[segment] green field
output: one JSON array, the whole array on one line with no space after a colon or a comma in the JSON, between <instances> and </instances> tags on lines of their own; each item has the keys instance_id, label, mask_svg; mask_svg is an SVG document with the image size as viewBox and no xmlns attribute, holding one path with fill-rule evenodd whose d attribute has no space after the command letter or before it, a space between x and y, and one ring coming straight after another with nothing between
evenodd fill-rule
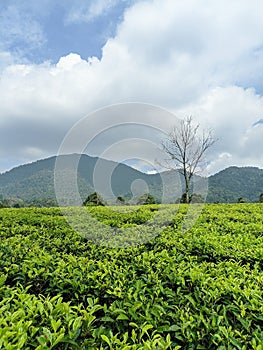
<instances>
[{"instance_id":1,"label":"green field","mask_svg":"<svg viewBox=\"0 0 263 350\"><path fill-rule=\"evenodd\" d=\"M107 207L80 208L79 225L87 229L80 212L89 209L95 221L109 229L104 237L95 226L89 225L89 233L84 237L75 232L61 214L60 209L0 209L0 349L150 349L250 349L263 350L263 204L235 204L231 205L205 205L202 214L190 230L182 230L183 220L188 207L181 205L171 221L165 219L172 206L160 207L156 213L157 206L145 206L132 211L126 210L122 213ZM107 239L116 243L122 239L135 244L122 248L106 246ZM96 243L90 242L91 235L101 237ZM154 228L159 235L149 235ZM74 209L67 208L68 218ZM116 242L114 234L115 229L119 231ZM148 237L144 243L142 236L145 232ZM156 216L157 220L151 221Z\"/></svg>"}]
</instances>

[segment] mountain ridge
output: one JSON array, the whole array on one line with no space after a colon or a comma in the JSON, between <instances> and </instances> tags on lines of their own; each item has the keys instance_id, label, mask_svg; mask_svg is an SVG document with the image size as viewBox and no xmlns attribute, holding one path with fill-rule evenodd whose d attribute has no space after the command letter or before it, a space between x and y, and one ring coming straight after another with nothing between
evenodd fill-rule
<instances>
[{"instance_id":1,"label":"mountain ridge","mask_svg":"<svg viewBox=\"0 0 263 350\"><path fill-rule=\"evenodd\" d=\"M177 175L177 180L171 180L175 177L172 171L166 171L162 173L152 174L147 174L125 164L87 155L69 154L58 157L65 157L65 161L77 160L73 157L79 157L78 172L78 181L80 194L83 201L94 189L94 181L93 177L94 167L99 159L105 171L114 169L111 180L111 186L114 196L130 196L132 183L139 178L147 184L150 193L160 200L162 195L162 177L173 189L181 187L177 194L179 197L182 190L183 179ZM54 172L57 156L53 156L18 166L0 174L0 192L2 198L17 197L27 203L40 201L46 199L54 201L56 200L54 188ZM250 202L254 202L258 200L260 194L263 193L263 169L252 166L237 167L239 166L230 166L208 177L208 192L206 202L237 202L241 197ZM167 202L175 200L167 196ZM64 204L70 204L70 200L68 202ZM171 181L175 181L172 185Z\"/></svg>"}]
</instances>

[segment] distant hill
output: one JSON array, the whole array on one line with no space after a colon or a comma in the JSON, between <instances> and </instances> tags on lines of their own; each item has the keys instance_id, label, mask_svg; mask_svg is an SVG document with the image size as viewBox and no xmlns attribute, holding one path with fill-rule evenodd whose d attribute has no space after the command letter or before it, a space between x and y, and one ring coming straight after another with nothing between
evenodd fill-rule
<instances>
[{"instance_id":1,"label":"distant hill","mask_svg":"<svg viewBox=\"0 0 263 350\"><path fill-rule=\"evenodd\" d=\"M50 158L39 160L35 162L19 166L0 175L0 195L4 198L8 198L12 197L21 198L24 202L28 204L44 200L50 200L55 201L56 199L54 188L54 171L56 160L56 156ZM142 173L135 169L123 164L119 164L111 161L100 159L104 172L109 173L114 169L111 179L111 188L115 196L131 196L131 185L135 180L140 179L146 182L151 192L153 191L155 195L161 192L161 184L160 175L149 175ZM98 158L82 154L79 160L78 167L78 181L79 191L83 201L88 195L94 191L93 174ZM62 156L65 160L65 164L71 164L74 159L80 157L74 154ZM69 193L65 193L65 204L71 204ZM73 171L66 166L62 173L69 175ZM61 181L63 181L64 176L61 176ZM104 181L103 176L101 181Z\"/></svg>"},{"instance_id":2,"label":"distant hill","mask_svg":"<svg viewBox=\"0 0 263 350\"><path fill-rule=\"evenodd\" d=\"M27 204L50 201L54 203L56 199L54 188L54 171L56 156L16 167L11 170L0 175L0 194L4 198L8 198L13 197L22 199ZM253 167L230 167L208 178L209 190L207 198L207 202L237 202L238 198L242 197L246 200L251 202L258 201L259 196L263 191L263 170ZM183 182L183 178L171 172L162 173L162 177L159 174L148 175L126 165L116 163L111 161L100 159L103 168L103 172L97 174L104 182L103 173L110 173L113 168L111 179L111 186L114 196L122 196L127 198L131 197L131 186L134 181L138 179L142 180L148 185L149 191L158 200L162 200L163 187L162 179L163 177L167 186L165 200L167 202L172 202L181 195L181 189ZM94 168L99 158L87 156L89 155L81 155L78 167L78 182L80 195L83 200L91 193L94 192L94 183L93 178ZM66 163L71 163L78 155L63 155ZM71 199L71 194L65 192L65 204L72 204ZM69 176L72 169L66 168L62 171ZM60 180L65 182L63 175Z\"/></svg>"},{"instance_id":3,"label":"distant hill","mask_svg":"<svg viewBox=\"0 0 263 350\"><path fill-rule=\"evenodd\" d=\"M260 193L263 193L263 170L255 167L239 167L234 166L227 168L214 175L209 177L209 192L207 198L207 202L236 202L239 198L243 197L246 201L253 202L258 201Z\"/></svg>"}]
</instances>

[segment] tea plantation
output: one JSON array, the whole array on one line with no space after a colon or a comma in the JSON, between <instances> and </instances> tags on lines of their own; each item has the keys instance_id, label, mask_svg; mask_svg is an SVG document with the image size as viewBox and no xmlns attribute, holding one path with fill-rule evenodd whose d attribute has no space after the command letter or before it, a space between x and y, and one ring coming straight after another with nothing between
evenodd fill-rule
<instances>
[{"instance_id":1,"label":"tea plantation","mask_svg":"<svg viewBox=\"0 0 263 350\"><path fill-rule=\"evenodd\" d=\"M67 221L58 208L40 209L31 208L19 209L0 209L0 349L10 350L25 349L150 349L250 349L263 350L263 204L206 205L201 215L190 229L182 230L187 206L181 205L171 221L165 219L173 206L143 206L137 209L119 212L108 207L79 208L79 220L75 214L74 224L87 231L87 236L80 235L67 223L75 210L66 208ZM99 226L86 225L82 217L83 210L88 210ZM142 239L145 233L147 240ZM105 234L101 231L105 226Z\"/></svg>"}]
</instances>

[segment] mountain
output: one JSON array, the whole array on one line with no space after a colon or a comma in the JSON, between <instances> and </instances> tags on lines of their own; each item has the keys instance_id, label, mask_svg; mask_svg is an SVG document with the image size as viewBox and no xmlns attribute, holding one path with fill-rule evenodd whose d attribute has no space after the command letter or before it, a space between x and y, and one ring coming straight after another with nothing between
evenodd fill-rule
<instances>
[{"instance_id":1,"label":"mountain","mask_svg":"<svg viewBox=\"0 0 263 350\"><path fill-rule=\"evenodd\" d=\"M63 203L66 205L74 204L74 195L67 184L68 179L72 178L73 171L71 168L72 163L79 161L77 175L78 186L81 199L84 201L90 193L94 192L94 188L98 188L99 183L99 190L104 196L108 203L113 203L118 195L128 198L135 196L139 193L138 187L142 186L147 193L147 186L149 191L156 199L168 202L172 202L181 195L182 190L183 178L171 171L166 172L159 174L154 174L148 175L126 165L111 161L88 156L84 154L80 156L76 154L59 156L63 166L61 170L60 183L64 184L63 188L64 194ZM0 175L0 193L3 198L19 198L23 200L25 204L54 204L56 200L54 185L54 171L57 158L55 156L31 163L19 166ZM243 197L245 200L253 202L258 201L259 196L263 191L263 170L255 167L230 167L208 178L209 189L207 198L207 202L237 202L238 198ZM202 182L202 178L195 176L195 183ZM95 170L95 185L93 176ZM134 184L138 184L137 188ZM112 194L108 190L112 190Z\"/></svg>"},{"instance_id":2,"label":"mountain","mask_svg":"<svg viewBox=\"0 0 263 350\"><path fill-rule=\"evenodd\" d=\"M255 167L239 167L234 166L227 168L214 175L209 177L209 190L207 198L207 202L236 202L239 198L243 198L247 201L252 202L258 201L260 193L263 193L263 170Z\"/></svg>"},{"instance_id":3,"label":"mountain","mask_svg":"<svg viewBox=\"0 0 263 350\"><path fill-rule=\"evenodd\" d=\"M135 180L140 179L148 185L150 191L155 191L155 194L161 191L161 184L160 175L149 175L142 173L135 169L123 164L119 164L115 162L88 156L84 154L80 156L75 154L59 156L60 160L63 165L61 170L61 182L66 181L73 175L73 170L69 168L74 162L79 161L78 164L77 178L80 195L83 200L91 193L94 192L94 182L93 175L96 164L99 164L102 171L96 173L96 189L98 181L103 190L105 190L105 173L107 178L111 176L111 182L108 187L110 186L114 195L117 196L121 195L126 196L131 195L130 191L132 184ZM45 159L39 160L35 162L19 166L0 175L0 195L4 198L11 198L9 197L21 198L26 204L49 200L54 202L56 199L54 188L54 171L57 158L55 156ZM67 191L67 185L65 185L65 204L69 205L75 202L70 200L75 196Z\"/></svg>"}]
</instances>

